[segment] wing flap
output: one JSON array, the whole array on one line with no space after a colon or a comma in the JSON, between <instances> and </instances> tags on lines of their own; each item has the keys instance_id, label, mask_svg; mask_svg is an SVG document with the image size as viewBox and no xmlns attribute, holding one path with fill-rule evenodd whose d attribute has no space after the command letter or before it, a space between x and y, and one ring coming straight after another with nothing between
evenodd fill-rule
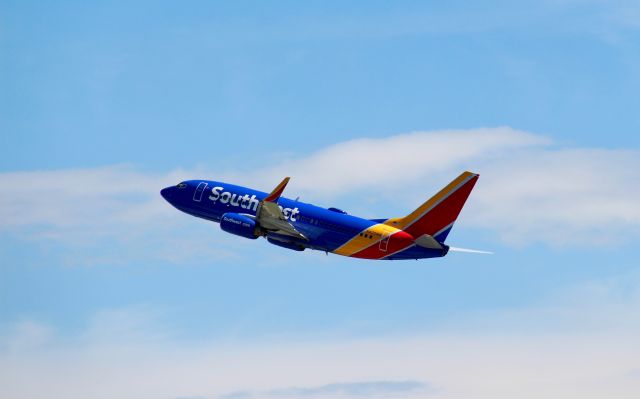
<instances>
[{"instance_id":1,"label":"wing flap","mask_svg":"<svg viewBox=\"0 0 640 399\"><path fill-rule=\"evenodd\" d=\"M264 200L260 202L257 212L256 219L260 227L268 231L275 232L307 240L309 239L301 233L287 220L277 202L285 188L290 178L286 177Z\"/></svg>"}]
</instances>

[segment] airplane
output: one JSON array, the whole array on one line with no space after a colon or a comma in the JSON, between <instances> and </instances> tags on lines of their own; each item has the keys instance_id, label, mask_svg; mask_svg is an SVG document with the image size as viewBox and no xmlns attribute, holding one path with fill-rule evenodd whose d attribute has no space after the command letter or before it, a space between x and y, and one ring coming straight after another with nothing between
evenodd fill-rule
<instances>
[{"instance_id":1,"label":"airplane","mask_svg":"<svg viewBox=\"0 0 640 399\"><path fill-rule=\"evenodd\" d=\"M287 177L269 193L222 182L203 180L188 180L161 190L162 197L177 209L193 216L219 223L223 231L250 239L265 237L270 244L301 252L307 248L355 258L388 260L433 258L445 256L451 250L460 250L464 252L487 252L454 248L444 244L452 227L480 175L466 171L460 175L436 194L406 216L386 219L366 219L351 215L336 207L325 208L283 197L283 191L291 178Z\"/></svg>"}]
</instances>

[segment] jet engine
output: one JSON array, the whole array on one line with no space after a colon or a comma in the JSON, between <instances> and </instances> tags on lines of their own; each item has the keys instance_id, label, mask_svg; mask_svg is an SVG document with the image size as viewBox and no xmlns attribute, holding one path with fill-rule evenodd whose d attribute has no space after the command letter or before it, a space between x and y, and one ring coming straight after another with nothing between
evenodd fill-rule
<instances>
[{"instance_id":1,"label":"jet engine","mask_svg":"<svg viewBox=\"0 0 640 399\"><path fill-rule=\"evenodd\" d=\"M220 225L221 229L225 232L251 239L255 239L259 236L257 226L255 220L245 215L234 213L226 213L221 216Z\"/></svg>"}]
</instances>

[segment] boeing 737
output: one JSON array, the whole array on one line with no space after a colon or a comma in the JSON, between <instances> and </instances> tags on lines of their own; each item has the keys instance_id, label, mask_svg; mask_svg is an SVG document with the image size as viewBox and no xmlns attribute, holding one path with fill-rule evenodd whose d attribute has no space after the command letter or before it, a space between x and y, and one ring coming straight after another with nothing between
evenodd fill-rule
<instances>
[{"instance_id":1,"label":"boeing 737","mask_svg":"<svg viewBox=\"0 0 640 399\"><path fill-rule=\"evenodd\" d=\"M323 208L281 196L289 180L288 176L270 193L221 182L200 180L189 180L161 190L161 194L172 206L190 215L219 223L223 231L250 239L265 237L269 243L299 252L307 248L355 258L392 260L443 257L452 249L444 243L479 176L470 172L464 172L431 198L406 216L387 219L366 219L351 215L337 208Z\"/></svg>"}]
</instances>

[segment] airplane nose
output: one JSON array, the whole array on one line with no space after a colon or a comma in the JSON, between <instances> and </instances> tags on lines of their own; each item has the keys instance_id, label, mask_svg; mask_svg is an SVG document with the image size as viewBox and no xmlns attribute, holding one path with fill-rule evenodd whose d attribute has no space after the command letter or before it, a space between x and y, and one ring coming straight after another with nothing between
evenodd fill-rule
<instances>
[{"instance_id":1,"label":"airplane nose","mask_svg":"<svg viewBox=\"0 0 640 399\"><path fill-rule=\"evenodd\" d=\"M173 191L173 187L166 187L160 191L161 196L170 203L170 199L171 201Z\"/></svg>"}]
</instances>

